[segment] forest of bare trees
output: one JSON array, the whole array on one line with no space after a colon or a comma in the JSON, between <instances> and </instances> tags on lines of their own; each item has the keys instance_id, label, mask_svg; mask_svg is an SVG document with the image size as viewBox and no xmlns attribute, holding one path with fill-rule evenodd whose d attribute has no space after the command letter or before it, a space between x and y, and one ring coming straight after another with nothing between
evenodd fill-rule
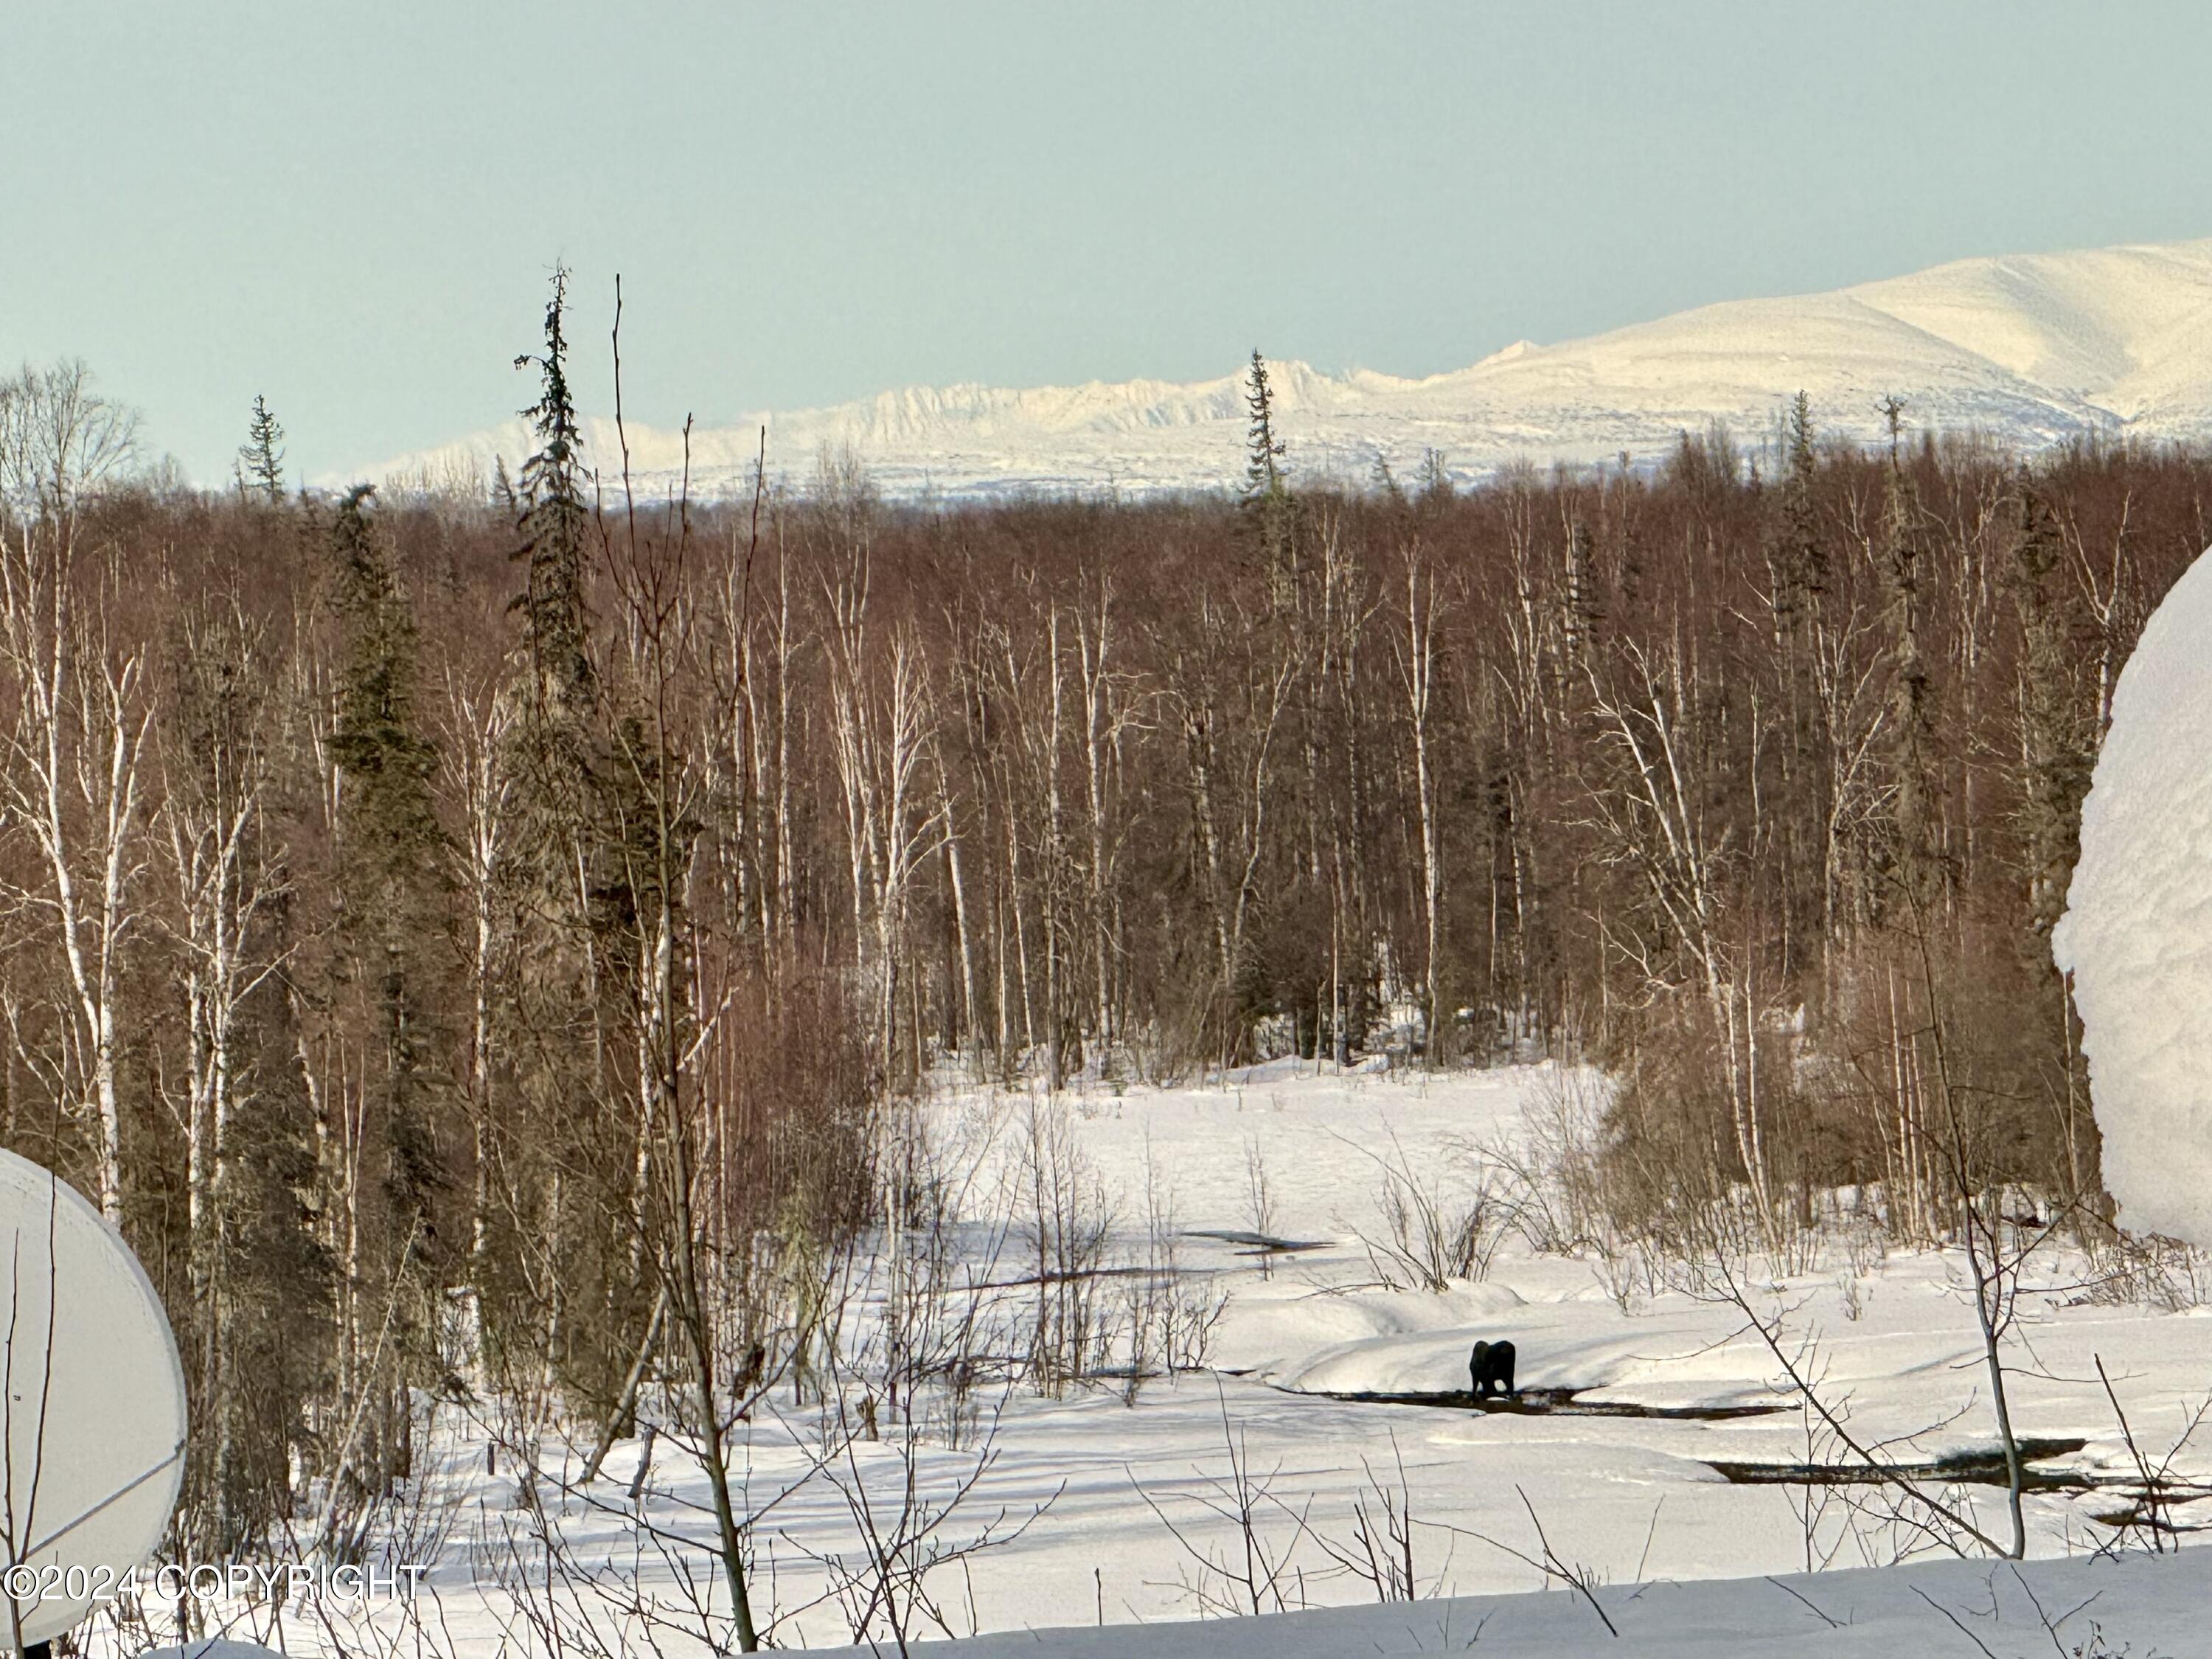
<instances>
[{"instance_id":1,"label":"forest of bare trees","mask_svg":"<svg viewBox=\"0 0 2212 1659\"><path fill-rule=\"evenodd\" d=\"M294 490L274 416L258 405L235 489L205 493L148 481L125 412L70 365L0 382L0 1143L60 1170L122 1227L168 1300L192 1385L195 1439L183 1526L211 1549L268 1536L315 1488L331 1540L410 1463L410 1397L486 1379L544 1411L617 1425L650 1352L691 1379L705 1435L765 1376L807 1384L808 1306L762 1290L878 1214L881 1107L946 1076L1157 1080L1274 1054L1465 1067L1549 1054L1596 1059L1619 1080L1606 1142L1608 1201L1656 1236L1733 1206L1771 1243L1839 1188L1876 1191L1894 1237L1939 1237L1960 1183L2094 1219L2098 1152L2067 995L2046 951L2114 679L2151 607L2207 541L2212 462L2179 451L2074 448L2027 459L1909 427L1873 453L1825 443L1802 401L1761 465L1713 432L1651 466L1522 471L1455 490L1442 465L1356 490L1302 484L1255 362L1251 466L1237 498L956 507L886 503L848 458L726 501L632 501L617 455L581 453L557 291L534 358L536 455L480 494Z\"/></svg>"}]
</instances>

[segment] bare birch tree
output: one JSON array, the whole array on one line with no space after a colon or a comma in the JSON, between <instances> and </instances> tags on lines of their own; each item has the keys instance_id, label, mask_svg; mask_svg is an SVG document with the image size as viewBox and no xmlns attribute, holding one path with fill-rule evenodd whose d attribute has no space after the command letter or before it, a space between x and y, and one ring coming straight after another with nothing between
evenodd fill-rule
<instances>
[{"instance_id":1,"label":"bare birch tree","mask_svg":"<svg viewBox=\"0 0 2212 1659\"><path fill-rule=\"evenodd\" d=\"M150 720L142 648L116 635L121 575L110 559L79 545L85 501L118 475L132 454L133 418L94 392L84 367L74 363L0 385L0 494L10 520L0 538L0 673L6 677L9 714L0 781L13 823L33 841L41 875L14 895L46 919L66 975L58 1003L68 1036L52 1068L61 1096L92 1125L96 1181L102 1214L120 1226L125 1206L122 1126L117 1075L123 1031L118 1002L122 945L138 920L131 891L143 865L142 768Z\"/></svg>"}]
</instances>

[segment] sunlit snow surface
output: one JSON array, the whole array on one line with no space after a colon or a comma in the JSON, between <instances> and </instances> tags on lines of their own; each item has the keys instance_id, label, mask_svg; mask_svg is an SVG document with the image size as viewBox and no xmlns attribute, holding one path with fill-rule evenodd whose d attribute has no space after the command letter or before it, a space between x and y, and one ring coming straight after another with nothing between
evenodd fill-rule
<instances>
[{"instance_id":1,"label":"sunlit snow surface","mask_svg":"<svg viewBox=\"0 0 2212 1659\"><path fill-rule=\"evenodd\" d=\"M2053 934L2054 957L2073 974L2107 1184L2125 1225L2212 1246L2212 560L2199 558L2155 610L2117 683L2111 720L2082 814L2080 856L2065 915Z\"/></svg>"},{"instance_id":2,"label":"sunlit snow surface","mask_svg":"<svg viewBox=\"0 0 2212 1659\"><path fill-rule=\"evenodd\" d=\"M1969 259L1827 293L1724 301L1566 343L1514 344L1473 365L1417 378L1357 368L1333 374L1288 358L1297 342L1273 341L1276 425L1298 483L1331 477L1364 486L1379 457L1410 484L1433 449L1462 483L1489 476L1514 461L1650 465L1717 420L1753 448L1773 432L1793 394L1806 391L1822 434L1876 441L1887 396L1902 396L1913 428L1978 434L2027 451L2093 434L2200 439L2212 434L2212 240ZM805 484L822 450L851 448L889 495L988 499L1030 492L1130 495L1233 488L1242 476L1248 420L1240 343L1227 343L1218 378L1182 384L1150 379L1019 389L969 385L902 388L841 405L707 420L685 440L676 419L629 421L628 463L634 488L657 498L687 476L697 495L744 492L765 431L769 476ZM366 470L387 485L489 488L498 459L514 476L534 442L524 423L515 421ZM622 451L611 421L586 421L586 451L607 461L612 489ZM709 410L723 388L687 387Z\"/></svg>"},{"instance_id":3,"label":"sunlit snow surface","mask_svg":"<svg viewBox=\"0 0 2212 1659\"><path fill-rule=\"evenodd\" d=\"M1230 1621L1015 1630L948 1644L917 1643L913 1650L943 1659L1314 1659L1491 1652L1526 1659L1571 1659L1602 1651L1630 1659L1754 1659L1782 1651L1811 1659L1917 1659L1920 1654L1975 1653L1974 1641L1995 1655L2180 1659L2205 1650L2205 1562L2195 1555L2032 1561L2021 1568L1947 1560L1895 1570L1601 1587L1596 1597L1623 1633L1615 1642L1585 1604L1560 1591L1328 1609ZM213 1638L149 1651L142 1659L272 1659L270 1648ZM878 1659L896 1647L881 1643L834 1651Z\"/></svg>"},{"instance_id":4,"label":"sunlit snow surface","mask_svg":"<svg viewBox=\"0 0 2212 1659\"><path fill-rule=\"evenodd\" d=\"M1321 1246L1281 1260L1270 1275L1237 1243L1185 1236L1182 1264L1231 1292L1206 1372L1151 1381L1130 1406L1110 1384L1046 1400L1018 1388L1006 1401L994 1464L948 1534L1054 1500L1020 1540L935 1584L953 1629L1002 1632L976 1659L1003 1654L1277 1656L1468 1651L1552 1658L1577 1654L1937 1656L1975 1649L1913 1591L1922 1586L2002 1655L2054 1652L2008 1573L1984 1564L1934 1564L1934 1575L1790 1581L1843 1627L1838 1631L1758 1575L1801 1573L1808 1550L1792 1486L1729 1484L1713 1462L1797 1463L1808 1451L1798 1413L1717 1418L1492 1413L1328 1397L1463 1389L1474 1339L1515 1340L1523 1388L1570 1390L1576 1401L1680 1411L1781 1402L1771 1363L1731 1310L1665 1291L1615 1301L1593 1261L1505 1249L1487 1279L1441 1293L1382 1291L1352 1232L1376 1223L1377 1151L1443 1180L1464 1170L1472 1149L1528 1133L1522 1116L1594 1080L1547 1066L1444 1075L1313 1075L1310 1065L1277 1063L1200 1087L1073 1090L1056 1108L1119 1212L1121 1244L1140 1249L1146 1180L1164 1182L1185 1234L1250 1232L1253 1155L1267 1172L1273 1236ZM1818 1345L1818 1366L1863 1436L1918 1435L1896 1455L1929 1459L1993 1444L1961 1264L1938 1254L1893 1255L1855 1273L1839 1249L1808 1273L1757 1290ZM2087 1300L2076 1261L2054 1255L2021 1307L2012 1407L2021 1433L2086 1443L2046 1467L2116 1480L2132 1467L2094 1368L2101 1357L2145 1449L2161 1455L2212 1382L2212 1316ZM487 1477L482 1425L447 1406L416 1495L440 1546L420 1642L386 1615L380 1640L348 1639L350 1650L492 1656L523 1624L495 1574L507 1538L528 1530L508 1455ZM2110 1492L2035 1492L2027 1500L2032 1583L2056 1618L2091 1595L2113 1654L2212 1652L2212 1574L2201 1551L2167 1566L2067 1562L2112 1540ZM1524 1492L1560 1555L1592 1571L1626 1638L1616 1648L1585 1607L1556 1589L1510 1601L1387 1607L1293 1534L1292 1510L1319 1535L1344 1540L1372 1470L1395 1488L1401 1458L1424 1596L1492 1598L1544 1589L1539 1573L1474 1534L1533 1550ZM1224 1553L1236 1538L1200 1502L1229 1469L1226 1433L1281 1502L1261 1527L1299 1571L1291 1594L1330 1613L1194 1625L1186 1559L1161 1516ZM798 1613L819 1590L804 1553L854 1550L852 1516L819 1481L781 1504L757 1532L756 1596L780 1646L834 1646L851 1638L834 1605ZM636 1441L616 1447L593 1497L553 1506L579 1558L641 1569L647 1589L668 1589L668 1571L617 1508L641 1458ZM803 1468L815 1419L784 1390L746 1425L733 1459L756 1504ZM1012 1156L1027 1096L951 1088L923 1109L981 1169ZM647 1487L650 1523L699 1540L696 1571L713 1528L704 1479L663 1440ZM1899 1540L1872 1522L1854 1536L1839 1506L1821 1520L1815 1552L1836 1568L1889 1560ZM895 1504L902 1470L888 1440L856 1450L869 1489ZM924 1495L950 1492L974 1460L932 1444L920 1460ZM329 1651L331 1635L295 1614L283 1628L288 1652ZM2182 1455L2177 1478L2212 1479L2212 1443ZM1984 1524L1999 1524L2001 1492L1968 1489ZM573 1476L584 1455L549 1443L544 1462ZM2184 1524L2212 1522L2212 1503L2178 1510ZM2063 1626L2069 1644L2088 1637L2087 1614ZM668 1659L700 1650L661 1632ZM270 1636L243 1616L231 1634ZM653 1650L635 1627L627 1650Z\"/></svg>"},{"instance_id":5,"label":"sunlit snow surface","mask_svg":"<svg viewBox=\"0 0 2212 1659\"><path fill-rule=\"evenodd\" d=\"M2194 1556L2029 1562L2023 1569L1953 1560L1892 1570L1600 1588L1595 1595L1620 1632L1612 1638L1587 1605L1566 1592L1463 1598L1145 1628L1037 1630L912 1649L933 1659L1371 1659L1371 1656L1498 1655L1510 1659L1932 1659L1980 1652L2008 1659L2183 1659L2209 1652L2207 1562ZM880 1656L889 1647L838 1650L842 1654Z\"/></svg>"}]
</instances>

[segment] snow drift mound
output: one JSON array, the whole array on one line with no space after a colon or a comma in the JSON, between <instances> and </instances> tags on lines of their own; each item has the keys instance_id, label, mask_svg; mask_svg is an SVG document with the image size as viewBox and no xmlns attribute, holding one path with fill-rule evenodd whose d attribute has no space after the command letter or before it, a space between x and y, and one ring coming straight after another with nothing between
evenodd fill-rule
<instances>
[{"instance_id":1,"label":"snow drift mound","mask_svg":"<svg viewBox=\"0 0 2212 1659\"><path fill-rule=\"evenodd\" d=\"M2154 611L2116 685L2112 720L2083 808L2079 860L2052 945L2055 962L2073 974L2103 1152L2104 1178L2126 1225L2212 1246L2212 557L2200 556Z\"/></svg>"}]
</instances>

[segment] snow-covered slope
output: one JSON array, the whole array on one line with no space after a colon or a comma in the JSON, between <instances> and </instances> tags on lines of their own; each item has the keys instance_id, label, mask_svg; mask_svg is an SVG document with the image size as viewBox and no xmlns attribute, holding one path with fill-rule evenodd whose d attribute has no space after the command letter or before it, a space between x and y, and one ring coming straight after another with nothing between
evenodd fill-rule
<instances>
[{"instance_id":1,"label":"snow-covered slope","mask_svg":"<svg viewBox=\"0 0 2212 1659\"><path fill-rule=\"evenodd\" d=\"M2159 604L2121 675L2081 819L2079 860L2069 886L2069 908L2052 934L2054 960L2072 974L2102 1147L2102 1172L2125 1225L2140 1232L2160 1232L2212 1249L2212 1072L2204 1014L2212 1000L2212 732L2203 717L2212 680L2212 557L2200 556Z\"/></svg>"},{"instance_id":2,"label":"snow-covered slope","mask_svg":"<svg viewBox=\"0 0 2212 1659\"><path fill-rule=\"evenodd\" d=\"M1823 429L1872 440L1885 395L1903 397L1913 428L1976 428L2027 448L2094 430L2184 438L2212 437L2212 239L2191 242L1960 261L1905 276L1798 297L1729 301L1556 346L1517 343L1468 368L1417 380L1359 370L1334 375L1292 361L1273 366L1281 429L1297 473L1366 478L1378 455L1407 475L1431 447L1464 479L1516 460L1651 459L1681 432L1722 420L1752 443L1771 430L1788 398L1804 389ZM1212 489L1240 479L1246 418L1239 365L1218 379L1186 385L1146 380L1018 391L971 385L900 390L836 407L755 416L693 436L694 485L712 494L747 478L764 424L771 472L805 477L823 447L854 449L881 486L894 495ZM372 470L372 477L488 477L495 455L514 465L528 442L519 422ZM665 489L683 461L677 434L631 427L632 477ZM592 422L590 437L602 457L613 453L610 423Z\"/></svg>"}]
</instances>

